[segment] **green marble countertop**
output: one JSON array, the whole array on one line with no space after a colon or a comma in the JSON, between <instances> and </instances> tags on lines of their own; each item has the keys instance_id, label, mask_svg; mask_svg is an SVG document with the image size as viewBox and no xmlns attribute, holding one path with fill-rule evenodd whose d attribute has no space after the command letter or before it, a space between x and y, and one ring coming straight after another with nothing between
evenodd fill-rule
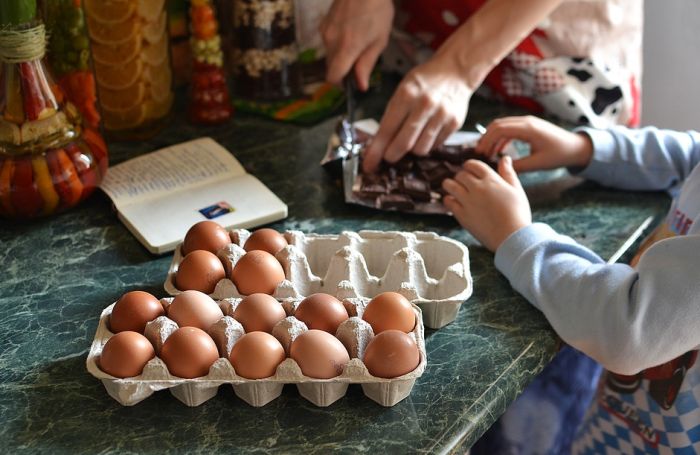
<instances>
[{"instance_id":1,"label":"green marble countertop","mask_svg":"<svg viewBox=\"0 0 700 455\"><path fill-rule=\"evenodd\" d=\"M469 245L475 294L463 304L455 322L439 330L426 332L428 367L407 399L387 409L364 397L359 385L350 386L347 396L327 408L318 408L303 399L293 386L286 386L282 396L263 408L252 408L236 397L230 387L221 387L216 397L197 408L188 408L164 390L133 407L123 407L107 395L101 383L86 372L85 359L102 309L128 290L141 289L165 297L162 286L172 257L149 254L118 220L106 195L97 193L75 210L48 219L22 224L0 222L0 381L0 453L159 453L164 452L209 453L219 452L388 453L464 452L495 420L554 355L558 341L544 318L509 287L493 266L493 256L478 245L451 217L393 215L343 204L341 187L317 165L336 119L305 128L239 115L229 124L218 128L188 128L178 113L166 130L148 142L111 145L111 163L201 135L211 135L234 153L248 171L257 176L289 205L289 218L272 226L276 229L326 233L360 229L431 230ZM535 220L549 223L609 258L647 218L664 213L669 201L665 195L615 192L553 173L525 179L533 201ZM474 99L467 127L516 110ZM380 114L385 96L366 97L361 104L366 114Z\"/></svg>"}]
</instances>

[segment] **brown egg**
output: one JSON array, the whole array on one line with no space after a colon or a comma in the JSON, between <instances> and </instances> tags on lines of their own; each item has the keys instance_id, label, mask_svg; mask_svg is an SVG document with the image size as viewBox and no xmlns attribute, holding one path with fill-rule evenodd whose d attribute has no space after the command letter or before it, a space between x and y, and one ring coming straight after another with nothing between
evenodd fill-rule
<instances>
[{"instance_id":1,"label":"brown egg","mask_svg":"<svg viewBox=\"0 0 700 455\"><path fill-rule=\"evenodd\" d=\"M245 243L244 247L245 251L262 250L274 255L286 247L288 243L284 236L275 230L268 228L262 228L264 229L259 229L252 233Z\"/></svg>"},{"instance_id":2,"label":"brown egg","mask_svg":"<svg viewBox=\"0 0 700 455\"><path fill-rule=\"evenodd\" d=\"M174 376L191 379L207 375L211 366L219 357L218 350L214 341L207 333L197 327L181 327L167 338L161 349L160 356L166 364L169 371Z\"/></svg>"},{"instance_id":3,"label":"brown egg","mask_svg":"<svg viewBox=\"0 0 700 455\"><path fill-rule=\"evenodd\" d=\"M274 325L287 316L281 304L274 298L267 294L257 293L244 297L234 311L233 317L243 325L245 332L250 332L259 331L271 333Z\"/></svg>"},{"instance_id":4,"label":"brown egg","mask_svg":"<svg viewBox=\"0 0 700 455\"><path fill-rule=\"evenodd\" d=\"M193 290L188 290L176 296L168 308L168 317L174 321L181 327L191 326L199 328L206 331L215 323L221 319L224 315L218 304L209 296L201 292Z\"/></svg>"},{"instance_id":5,"label":"brown egg","mask_svg":"<svg viewBox=\"0 0 700 455\"><path fill-rule=\"evenodd\" d=\"M130 291L121 296L113 308L110 317L110 330L115 333L126 331L132 331L140 333L144 332L146 324L160 316L165 314L163 307L158 299L151 294L143 291Z\"/></svg>"},{"instance_id":6,"label":"brown egg","mask_svg":"<svg viewBox=\"0 0 700 455\"><path fill-rule=\"evenodd\" d=\"M290 350L290 357L296 361L301 369L304 375L312 378L325 379L329 379L340 375L350 359L347 350L337 338L324 331L311 329L305 332L300 335L292 342Z\"/></svg>"},{"instance_id":7,"label":"brown egg","mask_svg":"<svg viewBox=\"0 0 700 455\"><path fill-rule=\"evenodd\" d=\"M378 295L371 300L364 311L362 318L371 325L375 334L392 329L399 330L407 333L412 331L415 326L416 320L414 311L409 301L403 295L393 292L385 292Z\"/></svg>"},{"instance_id":8,"label":"brown egg","mask_svg":"<svg viewBox=\"0 0 700 455\"><path fill-rule=\"evenodd\" d=\"M278 340L273 336L267 333L258 331L253 331L244 335L235 342L230 354L229 359L235 370L238 375L248 379L260 379L267 378L274 375L278 366L286 357L284 349Z\"/></svg>"},{"instance_id":9,"label":"brown egg","mask_svg":"<svg viewBox=\"0 0 700 455\"><path fill-rule=\"evenodd\" d=\"M385 378L394 378L408 373L414 370L419 365L420 359L420 354L417 346L412 337L403 331L397 330L386 330L374 336L366 348L363 361L371 374L376 377Z\"/></svg>"},{"instance_id":10,"label":"brown egg","mask_svg":"<svg viewBox=\"0 0 700 455\"><path fill-rule=\"evenodd\" d=\"M99 366L101 370L113 376L120 378L134 377L141 374L146 364L156 355L153 347L146 337L137 332L129 331L123 331L111 337L104 346L99 359Z\"/></svg>"},{"instance_id":11,"label":"brown egg","mask_svg":"<svg viewBox=\"0 0 700 455\"><path fill-rule=\"evenodd\" d=\"M195 250L186 255L178 267L175 278L176 287L180 290L197 290L209 294L213 292L218 282L226 277L224 266L216 255L208 251L202 250Z\"/></svg>"},{"instance_id":12,"label":"brown egg","mask_svg":"<svg viewBox=\"0 0 700 455\"><path fill-rule=\"evenodd\" d=\"M184 255L196 250L205 250L215 254L222 248L231 243L230 235L222 226L212 221L206 220L194 224L187 232L181 248L181 253Z\"/></svg>"},{"instance_id":13,"label":"brown egg","mask_svg":"<svg viewBox=\"0 0 700 455\"><path fill-rule=\"evenodd\" d=\"M349 317L347 311L342 303L334 297L328 294L320 293L316 293L305 298L298 306L294 314L295 317L305 323L309 329L316 329L325 331L333 335L335 334L339 325Z\"/></svg>"},{"instance_id":14,"label":"brown egg","mask_svg":"<svg viewBox=\"0 0 700 455\"><path fill-rule=\"evenodd\" d=\"M274 294L276 288L285 278L284 271L277 259L269 253L261 250L253 250L242 256L236 264L231 274L231 278L238 290L243 295L248 295L256 293Z\"/></svg>"}]
</instances>

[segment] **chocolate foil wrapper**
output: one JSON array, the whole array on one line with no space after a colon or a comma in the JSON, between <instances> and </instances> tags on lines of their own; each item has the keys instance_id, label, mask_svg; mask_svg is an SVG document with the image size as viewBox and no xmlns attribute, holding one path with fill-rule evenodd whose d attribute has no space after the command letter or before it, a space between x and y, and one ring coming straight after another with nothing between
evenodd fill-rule
<instances>
[{"instance_id":1,"label":"chocolate foil wrapper","mask_svg":"<svg viewBox=\"0 0 700 455\"><path fill-rule=\"evenodd\" d=\"M356 142L349 146L343 139L349 137L347 133L336 131L329 141L328 150L322 163L326 168L332 164L341 167L345 202L382 210L416 214L433 214L452 215L441 202L445 193L441 186L443 180L453 176L460 170L463 162L469 159L477 159L487 162L493 169L498 165L496 161L486 161L483 156L476 154L473 149L480 136L480 133L460 131L451 135L443 145L435 148L425 158L409 154L394 164L383 163L377 173L365 174L361 172L362 150L376 132L378 124L372 119L355 122Z\"/></svg>"}]
</instances>

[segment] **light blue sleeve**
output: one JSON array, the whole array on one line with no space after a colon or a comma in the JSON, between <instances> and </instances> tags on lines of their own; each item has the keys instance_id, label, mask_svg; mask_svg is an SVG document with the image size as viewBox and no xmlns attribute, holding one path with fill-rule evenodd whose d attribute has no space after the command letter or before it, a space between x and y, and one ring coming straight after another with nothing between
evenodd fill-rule
<instances>
[{"instance_id":1,"label":"light blue sleeve","mask_svg":"<svg viewBox=\"0 0 700 455\"><path fill-rule=\"evenodd\" d=\"M605 130L600 130L589 128L579 128L574 131L587 134L592 140L594 153L591 161L585 169L579 169L577 175L610 187L633 190L665 190L675 196L682 183L700 160L700 132L679 132L654 128L630 129L622 127L616 127Z\"/></svg>"},{"instance_id":2,"label":"light blue sleeve","mask_svg":"<svg viewBox=\"0 0 700 455\"><path fill-rule=\"evenodd\" d=\"M700 345L700 281L697 274L700 267L700 235L689 235L663 240L650 247L641 257L636 270L625 264L607 264L598 256L569 237L558 234L545 224L536 223L515 232L496 251L495 266L508 278L512 286L544 314L554 329L565 342L589 355L611 371L622 374L634 374L642 370L668 361Z\"/></svg>"}]
</instances>

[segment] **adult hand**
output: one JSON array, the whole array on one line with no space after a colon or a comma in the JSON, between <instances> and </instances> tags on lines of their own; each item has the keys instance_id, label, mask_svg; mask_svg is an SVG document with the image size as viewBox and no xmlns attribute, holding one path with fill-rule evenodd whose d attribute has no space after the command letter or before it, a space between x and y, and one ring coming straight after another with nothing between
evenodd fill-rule
<instances>
[{"instance_id":1,"label":"adult hand","mask_svg":"<svg viewBox=\"0 0 700 455\"><path fill-rule=\"evenodd\" d=\"M592 144L588 135L581 133L572 133L542 119L532 116L499 118L489 125L486 132L480 139L476 147L476 152L492 157L502 151L509 141L516 139L530 143L530 155L514 161L514 169L518 172L525 172L563 167L584 167L588 165L592 156Z\"/></svg>"},{"instance_id":2,"label":"adult hand","mask_svg":"<svg viewBox=\"0 0 700 455\"><path fill-rule=\"evenodd\" d=\"M358 88L363 91L368 90L370 74L379 56L386 46L388 42L394 15L394 6L392 0L335 0L320 26L321 35L326 49L326 62L327 68L326 79L331 83L339 85L353 67Z\"/></svg>"},{"instance_id":3,"label":"adult hand","mask_svg":"<svg viewBox=\"0 0 700 455\"><path fill-rule=\"evenodd\" d=\"M487 248L491 251L496 251L509 236L521 228L531 224L531 211L527 197L513 168L511 158L507 156L499 161L498 174L484 163L477 160L469 160L463 164L463 170L457 173L454 178L444 180L443 187L449 194L444 197L444 204L452 212L459 223Z\"/></svg>"},{"instance_id":4,"label":"adult hand","mask_svg":"<svg viewBox=\"0 0 700 455\"><path fill-rule=\"evenodd\" d=\"M461 127L466 117L469 102L473 91L467 84L459 66L451 54L439 54L410 71L401 82L390 100L380 123L379 130L366 150L363 160L363 168L365 172L374 172L383 159L392 163L397 161L410 151L417 155L427 155L434 146L442 144L448 136Z\"/></svg>"}]
</instances>

